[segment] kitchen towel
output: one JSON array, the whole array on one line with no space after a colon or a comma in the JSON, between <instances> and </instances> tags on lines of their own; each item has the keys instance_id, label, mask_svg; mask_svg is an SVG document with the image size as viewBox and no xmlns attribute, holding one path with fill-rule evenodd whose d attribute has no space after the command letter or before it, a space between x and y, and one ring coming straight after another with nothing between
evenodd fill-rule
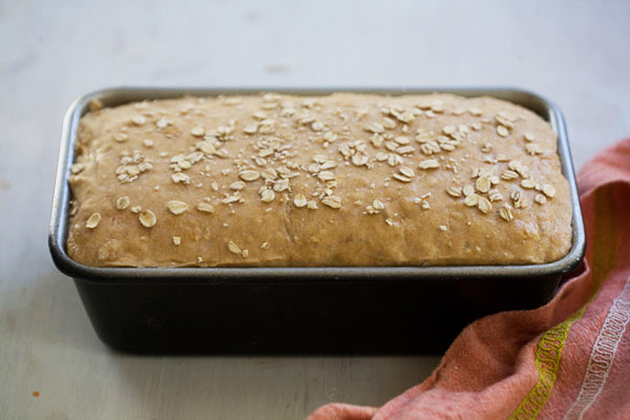
<instances>
[{"instance_id":1,"label":"kitchen towel","mask_svg":"<svg viewBox=\"0 0 630 420\"><path fill-rule=\"evenodd\" d=\"M378 408L336 403L324 405L311 414L307 420L369 420L454 419L630 419L630 332L626 332L630 319L630 138L600 153L584 167L577 178L587 235L586 259L580 270L564 284L549 304L534 310L505 312L483 318L466 327L449 348L438 366L428 379Z\"/></svg>"}]
</instances>

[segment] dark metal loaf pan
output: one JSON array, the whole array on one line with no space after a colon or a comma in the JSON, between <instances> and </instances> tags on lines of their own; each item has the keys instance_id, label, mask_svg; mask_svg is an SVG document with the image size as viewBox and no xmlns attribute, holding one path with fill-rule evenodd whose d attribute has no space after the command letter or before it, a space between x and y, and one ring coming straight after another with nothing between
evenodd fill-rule
<instances>
[{"instance_id":1,"label":"dark metal loaf pan","mask_svg":"<svg viewBox=\"0 0 630 420\"><path fill-rule=\"evenodd\" d=\"M512 89L331 89L322 90L270 89L277 92L304 95L321 95L339 91L391 94L424 94L438 91L467 96L490 96L510 101L534 111L550 123L558 138L558 149L564 174L570 183L573 211L573 244L568 254L560 260L548 264L509 266L253 268L100 268L81 265L69 258L66 252L70 190L67 181L73 159L79 119L86 113L91 100L98 99L107 107L135 101L179 97L185 95L203 96L255 93L269 89L173 89L117 88L103 90L80 97L70 106L64 122L49 232L49 244L54 262L62 272L73 278L90 319L99 337L112 348L123 351L149 353L422 353L443 350L467 323L485 315L506 310L533 308L546 303L553 295L562 276L579 266L585 247L585 234L564 120L558 108L549 101L533 93Z\"/></svg>"}]
</instances>

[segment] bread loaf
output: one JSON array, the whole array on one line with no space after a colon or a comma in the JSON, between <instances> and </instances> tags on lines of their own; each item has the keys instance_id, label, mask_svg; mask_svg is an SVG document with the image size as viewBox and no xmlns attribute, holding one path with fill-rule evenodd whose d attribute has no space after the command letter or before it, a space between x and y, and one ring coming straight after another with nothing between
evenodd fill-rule
<instances>
[{"instance_id":1,"label":"bread loaf","mask_svg":"<svg viewBox=\"0 0 630 420\"><path fill-rule=\"evenodd\" d=\"M572 236L569 186L561 171L556 136L547 122L529 110L501 100L486 97L464 98L448 94L391 96L343 93L312 97L269 94L147 101L91 111L81 119L75 149L75 159L69 179L72 195L67 252L77 262L92 266L172 267L189 266L385 266L537 264L557 260L569 252Z\"/></svg>"}]
</instances>

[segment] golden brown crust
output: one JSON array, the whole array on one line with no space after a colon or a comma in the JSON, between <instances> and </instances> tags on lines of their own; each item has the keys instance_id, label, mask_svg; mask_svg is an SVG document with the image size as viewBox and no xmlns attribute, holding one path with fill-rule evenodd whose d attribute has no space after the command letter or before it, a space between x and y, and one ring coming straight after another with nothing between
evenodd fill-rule
<instances>
[{"instance_id":1,"label":"golden brown crust","mask_svg":"<svg viewBox=\"0 0 630 420\"><path fill-rule=\"evenodd\" d=\"M485 97L469 99L443 94L424 96L411 95L395 97L341 93L322 97L300 97L271 94L198 99L192 97L124 105L88 113L80 122L75 161L70 178L73 200L67 251L77 262L94 266L341 266L522 264L555 261L567 253L571 243L571 211L569 185L561 174L555 137L548 123L530 111L507 102Z\"/></svg>"}]
</instances>

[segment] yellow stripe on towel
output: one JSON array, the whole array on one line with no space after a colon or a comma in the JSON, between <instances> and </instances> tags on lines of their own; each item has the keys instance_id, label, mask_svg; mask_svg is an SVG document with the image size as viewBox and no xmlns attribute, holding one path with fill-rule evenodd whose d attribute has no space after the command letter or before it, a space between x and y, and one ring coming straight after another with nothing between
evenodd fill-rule
<instances>
[{"instance_id":1,"label":"yellow stripe on towel","mask_svg":"<svg viewBox=\"0 0 630 420\"><path fill-rule=\"evenodd\" d=\"M582 317L587 307L595 298L601 286L615 266L616 258L617 233L613 202L612 189L605 187L595 192L595 229L593 241L594 248L592 266L592 282L593 288L588 302L572 315L564 321L546 331L540 338L535 355L535 364L539 375L537 382L509 418L512 420L535 419L548 399L556 380L556 375L569 330L572 324Z\"/></svg>"}]
</instances>

